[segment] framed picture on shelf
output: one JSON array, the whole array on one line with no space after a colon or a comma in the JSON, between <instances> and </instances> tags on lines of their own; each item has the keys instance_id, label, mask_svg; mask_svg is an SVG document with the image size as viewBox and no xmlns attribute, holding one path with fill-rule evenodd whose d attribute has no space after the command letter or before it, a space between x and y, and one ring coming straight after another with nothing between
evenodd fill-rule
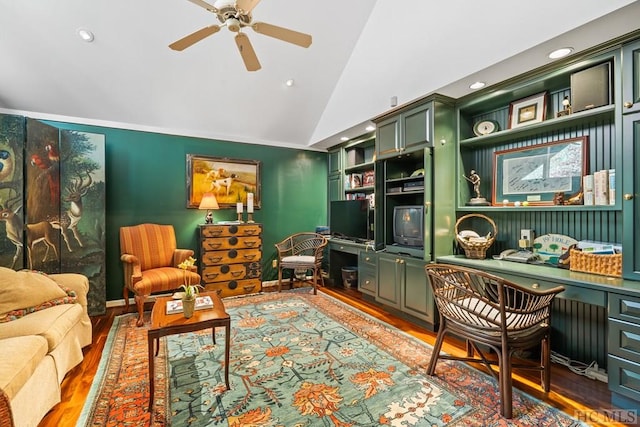
<instances>
[{"instance_id":1,"label":"framed picture on shelf","mask_svg":"<svg viewBox=\"0 0 640 427\"><path fill-rule=\"evenodd\" d=\"M261 209L260 162L254 160L234 159L188 154L186 160L187 208L198 208L204 193L214 193L220 208L235 208L238 201L246 205L248 192L254 194L253 204L255 209Z\"/></svg>"},{"instance_id":2,"label":"framed picture on shelf","mask_svg":"<svg viewBox=\"0 0 640 427\"><path fill-rule=\"evenodd\" d=\"M494 167L492 205L497 206L511 206L522 203L534 205L553 205L555 193L564 193L568 196L578 194L582 188L582 177L588 173L588 136L575 138L494 152Z\"/></svg>"},{"instance_id":3,"label":"framed picture on shelf","mask_svg":"<svg viewBox=\"0 0 640 427\"><path fill-rule=\"evenodd\" d=\"M544 92L537 94L511 103L509 109L509 129L512 129L544 121L546 117L546 104L547 92Z\"/></svg>"}]
</instances>

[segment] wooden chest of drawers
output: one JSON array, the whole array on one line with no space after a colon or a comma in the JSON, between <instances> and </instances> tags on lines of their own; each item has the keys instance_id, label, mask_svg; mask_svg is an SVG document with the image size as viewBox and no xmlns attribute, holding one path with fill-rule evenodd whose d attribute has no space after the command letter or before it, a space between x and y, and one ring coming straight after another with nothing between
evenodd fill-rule
<instances>
[{"instance_id":1,"label":"wooden chest of drawers","mask_svg":"<svg viewBox=\"0 0 640 427\"><path fill-rule=\"evenodd\" d=\"M262 224L222 224L200 225L200 273L205 290L215 290L223 297L261 292Z\"/></svg>"}]
</instances>

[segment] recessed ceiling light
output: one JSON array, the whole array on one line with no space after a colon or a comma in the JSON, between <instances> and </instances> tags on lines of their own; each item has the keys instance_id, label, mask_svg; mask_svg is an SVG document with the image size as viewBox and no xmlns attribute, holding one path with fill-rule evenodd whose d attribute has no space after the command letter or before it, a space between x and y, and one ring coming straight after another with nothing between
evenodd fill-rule
<instances>
[{"instance_id":1,"label":"recessed ceiling light","mask_svg":"<svg viewBox=\"0 0 640 427\"><path fill-rule=\"evenodd\" d=\"M86 29L80 28L76 30L76 32L81 39L87 42L92 42L94 39L94 34L90 31Z\"/></svg>"},{"instance_id":2,"label":"recessed ceiling light","mask_svg":"<svg viewBox=\"0 0 640 427\"><path fill-rule=\"evenodd\" d=\"M477 81L473 83L469 86L470 89L474 89L474 90L482 88L487 84L485 82Z\"/></svg>"},{"instance_id":3,"label":"recessed ceiling light","mask_svg":"<svg viewBox=\"0 0 640 427\"><path fill-rule=\"evenodd\" d=\"M339 139L344 142L344 141L348 141L349 139L349 137L345 136L343 136Z\"/></svg>"},{"instance_id":4,"label":"recessed ceiling light","mask_svg":"<svg viewBox=\"0 0 640 427\"><path fill-rule=\"evenodd\" d=\"M292 87L294 84L295 83L293 79L288 79L285 83L287 87Z\"/></svg>"},{"instance_id":5,"label":"recessed ceiling light","mask_svg":"<svg viewBox=\"0 0 640 427\"><path fill-rule=\"evenodd\" d=\"M369 131L373 131L375 130L375 126L371 125L368 125L365 129L365 130L371 132Z\"/></svg>"},{"instance_id":6,"label":"recessed ceiling light","mask_svg":"<svg viewBox=\"0 0 640 427\"><path fill-rule=\"evenodd\" d=\"M573 52L573 48L569 47L566 47L555 50L548 54L549 59L558 59L566 56Z\"/></svg>"}]
</instances>

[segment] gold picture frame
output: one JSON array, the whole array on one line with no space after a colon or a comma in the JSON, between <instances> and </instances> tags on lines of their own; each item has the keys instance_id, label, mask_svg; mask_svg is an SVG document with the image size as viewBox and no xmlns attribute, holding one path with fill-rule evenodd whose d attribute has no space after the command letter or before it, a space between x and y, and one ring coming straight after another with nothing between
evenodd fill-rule
<instances>
[{"instance_id":1,"label":"gold picture frame","mask_svg":"<svg viewBox=\"0 0 640 427\"><path fill-rule=\"evenodd\" d=\"M241 202L246 206L248 193L254 193L253 209L261 209L260 161L240 159L235 159L188 154L186 159L187 203L187 208L198 208L204 193L211 192L215 194L220 209L235 208L237 203Z\"/></svg>"},{"instance_id":2,"label":"gold picture frame","mask_svg":"<svg viewBox=\"0 0 640 427\"><path fill-rule=\"evenodd\" d=\"M546 117L546 109L547 91L525 98L519 100L511 103L509 109L509 129L512 129L544 121Z\"/></svg>"}]
</instances>

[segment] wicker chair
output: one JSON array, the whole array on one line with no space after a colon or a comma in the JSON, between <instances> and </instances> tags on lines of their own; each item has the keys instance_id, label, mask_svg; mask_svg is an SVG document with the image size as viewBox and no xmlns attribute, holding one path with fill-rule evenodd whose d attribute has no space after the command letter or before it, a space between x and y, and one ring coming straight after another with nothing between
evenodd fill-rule
<instances>
[{"instance_id":1,"label":"wicker chair","mask_svg":"<svg viewBox=\"0 0 640 427\"><path fill-rule=\"evenodd\" d=\"M562 286L542 291L530 290L488 273L468 268L442 264L427 264L425 270L432 287L440 319L440 326L428 368L428 375L434 375L437 359L450 359L483 363L499 384L502 417L512 418L512 368L534 369L540 371L542 388L547 393L550 388L550 307L555 296L564 290ZM439 354L446 333L451 333L466 340L467 357L458 357ZM540 363L530 363L512 364L512 357L515 352L535 347L541 343L541 352ZM486 346L495 351L498 361L490 360L480 351L478 344ZM498 365L499 374L497 378L495 372L490 365Z\"/></svg>"},{"instance_id":2,"label":"wicker chair","mask_svg":"<svg viewBox=\"0 0 640 427\"><path fill-rule=\"evenodd\" d=\"M163 292L175 290L185 283L200 284L200 277L194 267L190 272L178 268L179 264L195 253L191 249L177 249L174 229L172 225L140 224L140 225L120 227L120 237L121 259L124 269L124 283L123 294L125 302L125 311L129 310L129 291L133 291L139 316L137 326L143 326L143 320L144 302L149 295L156 292Z\"/></svg>"},{"instance_id":3,"label":"wicker chair","mask_svg":"<svg viewBox=\"0 0 640 427\"><path fill-rule=\"evenodd\" d=\"M294 279L306 281L307 272L311 270L313 275L312 280L315 295L317 292L318 278L323 286L324 284L321 272L321 266L325 248L329 242L323 235L308 232L294 234L280 242L275 244L278 254L278 290L280 293L284 270L291 270L290 277L290 282L292 289Z\"/></svg>"}]
</instances>

